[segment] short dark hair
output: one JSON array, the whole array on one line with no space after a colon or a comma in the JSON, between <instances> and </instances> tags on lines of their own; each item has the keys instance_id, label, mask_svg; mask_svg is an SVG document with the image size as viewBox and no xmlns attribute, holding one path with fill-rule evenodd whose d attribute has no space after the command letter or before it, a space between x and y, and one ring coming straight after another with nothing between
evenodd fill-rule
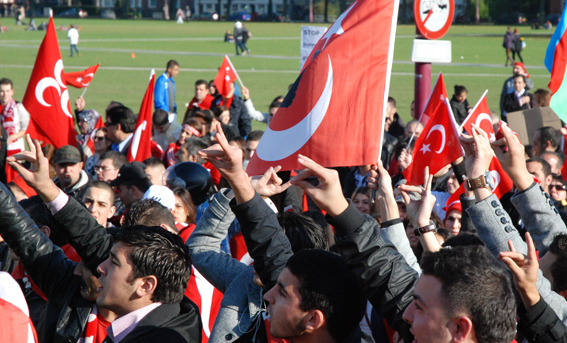
<instances>
[{"instance_id":1,"label":"short dark hair","mask_svg":"<svg viewBox=\"0 0 567 343\"><path fill-rule=\"evenodd\" d=\"M475 234L469 232L465 232L461 230L458 235L450 237L441 245L444 247L452 247L463 246L476 245L485 246L485 243Z\"/></svg>"},{"instance_id":2,"label":"short dark hair","mask_svg":"<svg viewBox=\"0 0 567 343\"><path fill-rule=\"evenodd\" d=\"M561 140L561 136L555 128L548 126L545 127L537 128L536 132L540 132L540 140L542 144L544 144L548 141L549 141L553 149L557 149L560 145Z\"/></svg>"},{"instance_id":3,"label":"short dark hair","mask_svg":"<svg viewBox=\"0 0 567 343\"><path fill-rule=\"evenodd\" d=\"M308 249L299 251L289 258L285 266L299 281L298 291L301 296L300 308L304 311L309 311L315 309L320 310L325 316L329 333L336 342L342 342L356 330L364 314L366 307L366 301L356 275L348 269L346 263L340 256L330 252L318 249Z\"/></svg>"},{"instance_id":4,"label":"short dark hair","mask_svg":"<svg viewBox=\"0 0 567 343\"><path fill-rule=\"evenodd\" d=\"M177 230L174 217L168 209L154 199L144 199L134 203L125 216L123 225L126 226L142 225L147 226L160 226L161 224L165 224L175 230Z\"/></svg>"},{"instance_id":5,"label":"short dark hair","mask_svg":"<svg viewBox=\"0 0 567 343\"><path fill-rule=\"evenodd\" d=\"M269 109L276 108L282 107L281 106L281 104L282 102L278 100L275 100L270 104Z\"/></svg>"},{"instance_id":6,"label":"short dark hair","mask_svg":"<svg viewBox=\"0 0 567 343\"><path fill-rule=\"evenodd\" d=\"M126 156L119 152L117 151L111 150L105 152L101 155L100 160L101 161L108 159L112 160L112 164L114 168L119 169L126 163L127 163L127 159Z\"/></svg>"},{"instance_id":7,"label":"short dark hair","mask_svg":"<svg viewBox=\"0 0 567 343\"><path fill-rule=\"evenodd\" d=\"M157 126L161 126L166 124L169 123L169 113L161 109L158 109L153 113L152 120L153 125Z\"/></svg>"},{"instance_id":8,"label":"short dark hair","mask_svg":"<svg viewBox=\"0 0 567 343\"><path fill-rule=\"evenodd\" d=\"M203 79L200 79L195 82L195 87L202 85L205 85L208 89L208 83L207 81Z\"/></svg>"},{"instance_id":9,"label":"short dark hair","mask_svg":"<svg viewBox=\"0 0 567 343\"><path fill-rule=\"evenodd\" d=\"M526 164L532 162L536 162L541 164L542 165L542 169L545 177L551 175L551 167L548 162L543 159L540 157L531 157L530 159L526 160ZM539 180L542 181L544 180Z\"/></svg>"},{"instance_id":10,"label":"short dark hair","mask_svg":"<svg viewBox=\"0 0 567 343\"><path fill-rule=\"evenodd\" d=\"M199 151L208 148L208 145L203 139L193 136L186 139L184 144L181 147L181 149L186 149L188 153L189 156L197 156L197 163L201 164L205 164L205 160L197 154L198 152Z\"/></svg>"},{"instance_id":11,"label":"short dark hair","mask_svg":"<svg viewBox=\"0 0 567 343\"><path fill-rule=\"evenodd\" d=\"M196 223L196 213L195 206L192 199L191 194L186 188L180 187L172 187L171 191L172 190L175 196L179 197L184 206L184 209L187 214L187 223Z\"/></svg>"},{"instance_id":12,"label":"short dark hair","mask_svg":"<svg viewBox=\"0 0 567 343\"><path fill-rule=\"evenodd\" d=\"M262 137L264 132L260 130L256 130L249 133L246 138L246 142L255 141L260 141L260 140Z\"/></svg>"},{"instance_id":13,"label":"short dark hair","mask_svg":"<svg viewBox=\"0 0 567 343\"><path fill-rule=\"evenodd\" d=\"M133 226L115 230L112 235L113 243L121 243L130 248L130 259L132 263L132 271L128 279L131 284L137 278L152 275L156 277L158 281L151 300L157 302L173 304L181 302L191 274L191 260L189 251L181 238L159 227Z\"/></svg>"},{"instance_id":14,"label":"short dark hair","mask_svg":"<svg viewBox=\"0 0 567 343\"><path fill-rule=\"evenodd\" d=\"M167 62L166 69L166 70L173 67L178 66L179 66L179 63L175 60L170 60Z\"/></svg>"},{"instance_id":15,"label":"short dark hair","mask_svg":"<svg viewBox=\"0 0 567 343\"><path fill-rule=\"evenodd\" d=\"M213 113L216 118L220 117L220 116L223 112L228 111L228 108L226 106L222 105L215 107L215 110L214 108Z\"/></svg>"},{"instance_id":16,"label":"short dark hair","mask_svg":"<svg viewBox=\"0 0 567 343\"><path fill-rule=\"evenodd\" d=\"M105 190L110 194L110 201L109 206L114 206L115 196L115 194L113 188L107 183L103 181L96 180L91 182L90 182L82 193L80 198L85 194L88 189L93 188L97 188Z\"/></svg>"},{"instance_id":17,"label":"short dark hair","mask_svg":"<svg viewBox=\"0 0 567 343\"><path fill-rule=\"evenodd\" d=\"M122 131L126 133L132 133L135 128L137 118L133 111L129 108L124 106L119 105L110 109L107 113L107 119L110 118L112 124L117 125L115 124L120 124Z\"/></svg>"},{"instance_id":18,"label":"short dark hair","mask_svg":"<svg viewBox=\"0 0 567 343\"><path fill-rule=\"evenodd\" d=\"M458 313L467 313L472 321L477 339L479 343L509 343L514 339L516 330L516 304L511 285L510 278L502 263L495 259L487 248L483 246L474 245L448 248L444 248L434 253L424 255L420 263L423 275L429 275L435 277L442 283L440 296L447 317L451 317Z\"/></svg>"},{"instance_id":19,"label":"short dark hair","mask_svg":"<svg viewBox=\"0 0 567 343\"><path fill-rule=\"evenodd\" d=\"M0 85L10 85L12 88L13 90L13 83L11 79L7 78L3 78L1 79L0 80Z\"/></svg>"},{"instance_id":20,"label":"short dark hair","mask_svg":"<svg viewBox=\"0 0 567 343\"><path fill-rule=\"evenodd\" d=\"M392 97L388 97L388 103L392 105L391 106L395 108L396 106L396 100Z\"/></svg>"},{"instance_id":21,"label":"short dark hair","mask_svg":"<svg viewBox=\"0 0 567 343\"><path fill-rule=\"evenodd\" d=\"M525 84L526 82L526 77L524 75L518 74L514 74L513 77L514 81L516 78L520 78L520 76Z\"/></svg>"},{"instance_id":22,"label":"short dark hair","mask_svg":"<svg viewBox=\"0 0 567 343\"><path fill-rule=\"evenodd\" d=\"M165 167L164 163L159 159L153 156L152 156L143 161L144 164L148 167L162 166Z\"/></svg>"},{"instance_id":23,"label":"short dark hair","mask_svg":"<svg viewBox=\"0 0 567 343\"><path fill-rule=\"evenodd\" d=\"M553 278L553 283L552 287L555 292L559 292L567 290L567 234L563 233L564 234L559 234L554 237L552 242L547 251L550 252L557 256L556 261L552 264L550 268L551 274Z\"/></svg>"},{"instance_id":24,"label":"short dark hair","mask_svg":"<svg viewBox=\"0 0 567 343\"><path fill-rule=\"evenodd\" d=\"M316 249L329 250L329 242L322 227L311 218L302 214L291 212L284 212L277 215L278 222L283 229L291 245L291 248L294 253L304 249Z\"/></svg>"},{"instance_id":25,"label":"short dark hair","mask_svg":"<svg viewBox=\"0 0 567 343\"><path fill-rule=\"evenodd\" d=\"M459 95L463 93L463 92L467 92L468 94L468 91L464 85L455 85L454 87L455 95Z\"/></svg>"}]
</instances>

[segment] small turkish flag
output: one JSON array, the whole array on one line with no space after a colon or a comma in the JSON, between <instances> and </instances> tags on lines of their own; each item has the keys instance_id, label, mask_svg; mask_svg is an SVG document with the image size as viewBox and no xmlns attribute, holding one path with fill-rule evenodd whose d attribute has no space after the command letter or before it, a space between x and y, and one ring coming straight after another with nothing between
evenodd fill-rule
<instances>
[{"instance_id":1,"label":"small turkish flag","mask_svg":"<svg viewBox=\"0 0 567 343\"><path fill-rule=\"evenodd\" d=\"M442 73L440 73L431 94L425 107L420 117L419 121L424 125L426 125L430 118L436 113L438 108L442 105L444 100L449 98L448 97Z\"/></svg>"},{"instance_id":2,"label":"small turkish flag","mask_svg":"<svg viewBox=\"0 0 567 343\"><path fill-rule=\"evenodd\" d=\"M53 20L50 18L45 37L39 49L32 73L22 103L30 114L30 121L26 132L33 138L51 144L57 148L67 145L77 146L75 126L70 106L67 86L63 78L63 66Z\"/></svg>"},{"instance_id":3,"label":"small turkish flag","mask_svg":"<svg viewBox=\"0 0 567 343\"><path fill-rule=\"evenodd\" d=\"M151 147L153 102L155 71L152 69L148 86L141 105L127 157L128 162L138 161L142 162L146 159L151 157Z\"/></svg>"},{"instance_id":4,"label":"small turkish flag","mask_svg":"<svg viewBox=\"0 0 567 343\"><path fill-rule=\"evenodd\" d=\"M460 208L462 213L462 208L460 204L460 195L464 194L464 181L455 192L449 197L443 210L447 212L446 215L448 215L449 209L458 208ZM459 204L460 205L456 206L455 206L458 202Z\"/></svg>"},{"instance_id":5,"label":"small turkish flag","mask_svg":"<svg viewBox=\"0 0 567 343\"><path fill-rule=\"evenodd\" d=\"M467 133L472 134L472 124L476 125L486 132L491 142L496 140L488 105L486 98L487 90L486 90L481 97L471 112L463 122L461 126Z\"/></svg>"},{"instance_id":6,"label":"small turkish flag","mask_svg":"<svg viewBox=\"0 0 567 343\"><path fill-rule=\"evenodd\" d=\"M220 94L225 97L230 93L231 89L230 84L239 78L237 73L229 58L225 54L225 57L221 66L214 81L214 83L219 93Z\"/></svg>"},{"instance_id":7,"label":"small turkish flag","mask_svg":"<svg viewBox=\"0 0 567 343\"><path fill-rule=\"evenodd\" d=\"M67 84L76 88L81 88L88 87L94 76L100 64L90 67L83 71L67 73L64 73L64 79Z\"/></svg>"},{"instance_id":8,"label":"small turkish flag","mask_svg":"<svg viewBox=\"0 0 567 343\"><path fill-rule=\"evenodd\" d=\"M513 183L511 179L507 174L502 168L496 156L494 156L489 167L489 170L494 179L495 188L492 192L499 198L500 198L505 194L509 192L513 189Z\"/></svg>"},{"instance_id":9,"label":"small turkish flag","mask_svg":"<svg viewBox=\"0 0 567 343\"><path fill-rule=\"evenodd\" d=\"M451 109L448 99L445 99L443 103L432 116L421 134L417 139L412 154L412 163L404 170L403 175L408 180L407 185L421 185L424 181L424 170L428 165L430 174L434 174L463 155L461 146L458 138L459 134Z\"/></svg>"},{"instance_id":10,"label":"small turkish flag","mask_svg":"<svg viewBox=\"0 0 567 343\"><path fill-rule=\"evenodd\" d=\"M357 0L342 14L315 45L302 70L262 137L255 153L248 164L247 171L249 175L260 175L271 166L281 165L283 171L303 168L297 161L297 154L308 156L326 167L375 164L380 158L384 119L387 103L394 44L398 5L398 0Z\"/></svg>"}]
</instances>

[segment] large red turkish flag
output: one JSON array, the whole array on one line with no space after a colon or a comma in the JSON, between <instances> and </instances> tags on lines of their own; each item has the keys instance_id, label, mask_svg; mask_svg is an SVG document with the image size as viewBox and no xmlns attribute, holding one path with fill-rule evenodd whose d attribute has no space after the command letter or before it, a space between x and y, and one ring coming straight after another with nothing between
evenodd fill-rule
<instances>
[{"instance_id":1,"label":"large red turkish flag","mask_svg":"<svg viewBox=\"0 0 567 343\"><path fill-rule=\"evenodd\" d=\"M100 64L90 67L85 70L76 72L64 73L64 79L67 84L76 88L80 88L89 87L90 83L94 77Z\"/></svg>"},{"instance_id":2,"label":"large red turkish flag","mask_svg":"<svg viewBox=\"0 0 567 343\"><path fill-rule=\"evenodd\" d=\"M438 108L442 105L444 100L449 98L448 97L442 73L440 73L431 94L425 107L420 117L420 122L426 125L430 118L436 113Z\"/></svg>"},{"instance_id":3,"label":"large red turkish flag","mask_svg":"<svg viewBox=\"0 0 567 343\"><path fill-rule=\"evenodd\" d=\"M472 130L472 124L479 126L482 130L486 132L489 137L490 142L496 140L489 109L486 97L487 91L485 91L471 112L463 122L461 126L467 133L471 134Z\"/></svg>"},{"instance_id":4,"label":"large red turkish flag","mask_svg":"<svg viewBox=\"0 0 567 343\"><path fill-rule=\"evenodd\" d=\"M451 109L448 99L445 99L442 106L439 106L437 110L430 119L421 134L417 139L412 154L412 163L404 170L403 174L407 181L407 185L421 185L424 181L424 170L428 165L430 174L434 174L463 155L461 146L458 139L459 135L458 130Z\"/></svg>"},{"instance_id":5,"label":"large red turkish flag","mask_svg":"<svg viewBox=\"0 0 567 343\"><path fill-rule=\"evenodd\" d=\"M384 118L383 114L386 109L397 17L398 0L358 0L341 15L314 47L301 72L262 137L255 153L248 164L247 172L251 175L263 174L270 166L281 165L283 171L303 168L297 161L297 154L306 155L326 167L376 164L380 156Z\"/></svg>"},{"instance_id":6,"label":"large red turkish flag","mask_svg":"<svg viewBox=\"0 0 567 343\"><path fill-rule=\"evenodd\" d=\"M135 127L127 157L128 162L138 161L142 162L146 159L151 157L152 118L153 110L153 100L154 88L155 72L153 69L151 72L149 83L142 102Z\"/></svg>"},{"instance_id":7,"label":"large red turkish flag","mask_svg":"<svg viewBox=\"0 0 567 343\"><path fill-rule=\"evenodd\" d=\"M227 96L231 91L230 84L238 79L238 75L228 56L225 56L222 64L218 71L217 75L214 81L214 83L219 93L223 96Z\"/></svg>"},{"instance_id":8,"label":"large red turkish flag","mask_svg":"<svg viewBox=\"0 0 567 343\"><path fill-rule=\"evenodd\" d=\"M67 145L77 146L75 126L69 101L69 95L63 75L64 71L56 34L52 18L50 19L45 37L39 49L32 73L22 103L30 114L30 120L27 130L31 137L53 145L57 148Z\"/></svg>"}]
</instances>

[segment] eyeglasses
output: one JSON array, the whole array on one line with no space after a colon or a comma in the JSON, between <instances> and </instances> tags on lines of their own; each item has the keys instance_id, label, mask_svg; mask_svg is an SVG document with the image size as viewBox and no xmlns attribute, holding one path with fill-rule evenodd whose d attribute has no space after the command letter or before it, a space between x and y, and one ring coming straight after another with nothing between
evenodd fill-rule
<instances>
[{"instance_id":1,"label":"eyeglasses","mask_svg":"<svg viewBox=\"0 0 567 343\"><path fill-rule=\"evenodd\" d=\"M95 136L94 139L94 141L104 141L106 138L107 137L101 136Z\"/></svg>"},{"instance_id":2,"label":"eyeglasses","mask_svg":"<svg viewBox=\"0 0 567 343\"><path fill-rule=\"evenodd\" d=\"M112 170L116 170L116 168L105 167L99 166L94 166L94 169L96 173L101 172L99 171L106 172Z\"/></svg>"},{"instance_id":3,"label":"eyeglasses","mask_svg":"<svg viewBox=\"0 0 567 343\"><path fill-rule=\"evenodd\" d=\"M563 185L550 185L549 188L550 192L553 188L554 189L557 191L565 191L566 189L567 188Z\"/></svg>"}]
</instances>

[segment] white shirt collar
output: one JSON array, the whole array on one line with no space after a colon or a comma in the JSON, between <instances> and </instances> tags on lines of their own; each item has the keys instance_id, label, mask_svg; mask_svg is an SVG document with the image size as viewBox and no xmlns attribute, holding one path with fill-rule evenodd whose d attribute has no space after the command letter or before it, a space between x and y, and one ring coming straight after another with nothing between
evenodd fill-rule
<instances>
[{"instance_id":1,"label":"white shirt collar","mask_svg":"<svg viewBox=\"0 0 567 343\"><path fill-rule=\"evenodd\" d=\"M151 304L129 313L126 315L115 320L107 329L107 333L114 343L118 343L135 328L140 321L147 315L156 308L160 306L162 303L159 302Z\"/></svg>"},{"instance_id":2,"label":"white shirt collar","mask_svg":"<svg viewBox=\"0 0 567 343\"><path fill-rule=\"evenodd\" d=\"M120 143L118 145L118 151L122 151L124 148L132 138L133 136L133 134L130 134L129 136Z\"/></svg>"},{"instance_id":3,"label":"white shirt collar","mask_svg":"<svg viewBox=\"0 0 567 343\"><path fill-rule=\"evenodd\" d=\"M522 97L525 92L525 89L522 89L522 90L518 92L519 91L515 91L515 94L517 98L518 98Z\"/></svg>"}]
</instances>

